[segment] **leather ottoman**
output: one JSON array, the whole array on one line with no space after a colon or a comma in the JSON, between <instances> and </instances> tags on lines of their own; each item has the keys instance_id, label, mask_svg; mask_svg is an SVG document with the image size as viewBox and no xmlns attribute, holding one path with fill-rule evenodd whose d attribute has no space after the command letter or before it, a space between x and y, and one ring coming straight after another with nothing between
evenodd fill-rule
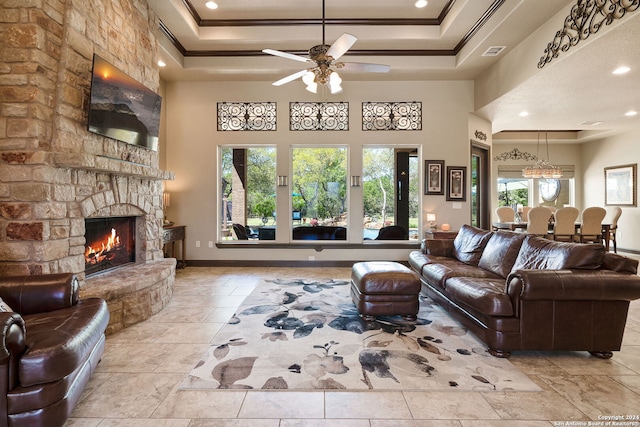
<instances>
[{"instance_id":1,"label":"leather ottoman","mask_svg":"<svg viewBox=\"0 0 640 427\"><path fill-rule=\"evenodd\" d=\"M382 315L401 315L408 320L415 320L419 309L419 301L418 296L421 289L421 283L418 275L407 267L399 263L384 261L375 261L371 262L358 262L353 265L351 277L351 297L361 316L367 321L374 320L375 316Z\"/></svg>"}]
</instances>

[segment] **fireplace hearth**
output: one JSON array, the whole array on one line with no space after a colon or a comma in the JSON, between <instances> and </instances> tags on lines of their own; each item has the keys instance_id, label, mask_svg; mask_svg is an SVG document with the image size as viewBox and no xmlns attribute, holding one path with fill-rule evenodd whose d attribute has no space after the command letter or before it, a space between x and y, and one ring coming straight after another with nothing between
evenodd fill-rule
<instances>
[{"instance_id":1,"label":"fireplace hearth","mask_svg":"<svg viewBox=\"0 0 640 427\"><path fill-rule=\"evenodd\" d=\"M85 220L85 275L88 276L120 267L127 264L135 262L136 248L135 229L136 217L110 217L108 218L89 218Z\"/></svg>"}]
</instances>

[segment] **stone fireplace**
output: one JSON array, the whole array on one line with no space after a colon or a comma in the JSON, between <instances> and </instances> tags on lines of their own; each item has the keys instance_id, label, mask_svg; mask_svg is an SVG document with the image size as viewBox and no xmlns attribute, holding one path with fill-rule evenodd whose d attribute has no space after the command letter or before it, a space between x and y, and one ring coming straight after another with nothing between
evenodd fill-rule
<instances>
[{"instance_id":1,"label":"stone fireplace","mask_svg":"<svg viewBox=\"0 0 640 427\"><path fill-rule=\"evenodd\" d=\"M87 131L87 115L93 54L97 53L138 81L157 92L160 84L157 66L157 44L158 19L145 0L134 0L85 2L74 0L43 0L38 2L11 2L2 8L8 18L0 23L0 45L11 54L3 63L5 78L0 86L0 99L3 116L0 120L0 275L38 274L62 272L76 273L81 283L81 296L94 295L104 297L109 305L112 321L108 331L114 331L148 317L162 308L170 300L175 273L175 259L164 259L162 248L162 201L163 181L173 179L173 174L160 168L159 153L93 134ZM117 269L85 277L86 219L135 216L135 260Z\"/></svg>"}]
</instances>

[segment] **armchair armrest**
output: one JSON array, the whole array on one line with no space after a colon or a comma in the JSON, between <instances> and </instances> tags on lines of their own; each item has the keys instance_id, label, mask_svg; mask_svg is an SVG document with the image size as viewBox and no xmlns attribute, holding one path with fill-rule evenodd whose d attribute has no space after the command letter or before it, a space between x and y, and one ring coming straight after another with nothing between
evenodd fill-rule
<instances>
[{"instance_id":1,"label":"armchair armrest","mask_svg":"<svg viewBox=\"0 0 640 427\"><path fill-rule=\"evenodd\" d=\"M79 297L79 283L77 277L70 273L59 273L55 274L49 274L26 276L0 277L0 297L14 310L22 315L51 311L70 307L78 303Z\"/></svg>"},{"instance_id":2,"label":"armchair armrest","mask_svg":"<svg viewBox=\"0 0 640 427\"><path fill-rule=\"evenodd\" d=\"M24 320L18 313L12 312L0 312L0 328L1 332L0 339L0 377L4 377L7 384L0 386L0 390L7 386L8 390L12 390L18 383L18 360L26 348L25 338L26 332Z\"/></svg>"},{"instance_id":3,"label":"armchair armrest","mask_svg":"<svg viewBox=\"0 0 640 427\"><path fill-rule=\"evenodd\" d=\"M421 248L422 252L427 255L439 256L448 257L453 257L454 240L450 239L425 239L422 241Z\"/></svg>"},{"instance_id":4,"label":"armchair armrest","mask_svg":"<svg viewBox=\"0 0 640 427\"><path fill-rule=\"evenodd\" d=\"M518 270L510 274L507 279L507 292L515 303L518 299L527 300L619 300L630 301L640 298L640 277L636 275L620 273L607 270Z\"/></svg>"}]
</instances>

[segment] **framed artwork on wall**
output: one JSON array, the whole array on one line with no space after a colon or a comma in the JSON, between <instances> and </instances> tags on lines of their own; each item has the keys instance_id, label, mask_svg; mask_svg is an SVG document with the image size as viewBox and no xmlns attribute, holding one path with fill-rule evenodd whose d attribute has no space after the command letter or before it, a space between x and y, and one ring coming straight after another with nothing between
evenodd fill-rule
<instances>
[{"instance_id":1,"label":"framed artwork on wall","mask_svg":"<svg viewBox=\"0 0 640 427\"><path fill-rule=\"evenodd\" d=\"M447 166L446 178L447 180L446 201L459 201L463 202L466 201L466 166Z\"/></svg>"},{"instance_id":2,"label":"framed artwork on wall","mask_svg":"<svg viewBox=\"0 0 640 427\"><path fill-rule=\"evenodd\" d=\"M444 160L425 160L425 172L424 195L444 195Z\"/></svg>"},{"instance_id":3,"label":"framed artwork on wall","mask_svg":"<svg viewBox=\"0 0 640 427\"><path fill-rule=\"evenodd\" d=\"M637 178L637 164L629 164L604 168L605 178L605 206L637 206L637 190L636 186Z\"/></svg>"}]
</instances>

